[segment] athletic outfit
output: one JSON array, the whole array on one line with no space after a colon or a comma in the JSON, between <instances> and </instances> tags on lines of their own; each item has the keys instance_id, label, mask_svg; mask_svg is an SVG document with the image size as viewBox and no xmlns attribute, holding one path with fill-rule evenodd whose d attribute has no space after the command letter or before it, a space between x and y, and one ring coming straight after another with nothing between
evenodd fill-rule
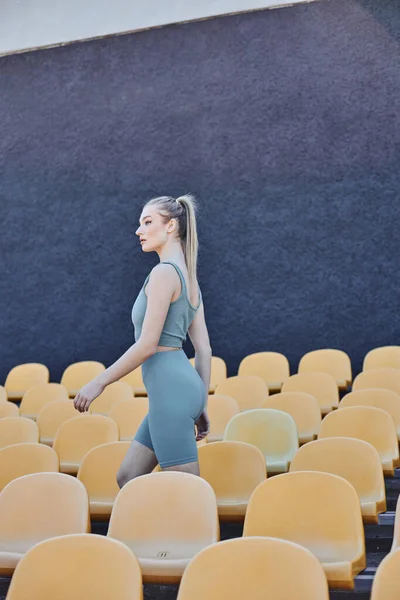
<instances>
[{"instance_id":1,"label":"athletic outfit","mask_svg":"<svg viewBox=\"0 0 400 600\"><path fill-rule=\"evenodd\" d=\"M170 304L158 345L180 349L175 351L158 351L142 364L142 375L149 399L149 412L142 422L134 439L154 451L161 467L173 466L197 461L197 448L194 430L194 424L204 410L208 393L200 376L193 367L182 348L182 344L186 340L187 332L202 301L200 289L198 306L194 307L189 300L185 280L181 270L175 263L163 260L163 264L170 264L174 266L181 280L181 293L177 300ZM140 337L147 306L147 297L144 290L150 277L149 273L132 308L132 320L134 327L135 342Z\"/></svg>"}]
</instances>

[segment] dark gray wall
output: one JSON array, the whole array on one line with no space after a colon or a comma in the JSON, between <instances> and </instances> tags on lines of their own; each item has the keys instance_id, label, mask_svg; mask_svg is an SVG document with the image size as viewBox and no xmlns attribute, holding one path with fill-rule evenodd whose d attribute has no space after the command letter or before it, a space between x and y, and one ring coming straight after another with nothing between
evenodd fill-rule
<instances>
[{"instance_id":1,"label":"dark gray wall","mask_svg":"<svg viewBox=\"0 0 400 600\"><path fill-rule=\"evenodd\" d=\"M199 228L200 241L199 274L213 351L227 360L232 375L243 357L253 351L274 350L287 354L294 371L303 352L320 347L339 347L350 353L356 373L369 348L400 341L398 259L400 159L400 4L389 0L332 0L283 9L222 18L3 58L0 62L0 153L1 253L0 304L0 382L13 365L29 360L47 363L54 382L71 361L96 358L110 365L134 340L129 311L145 277L158 257L143 254L134 235L142 204L153 195L193 192L200 201Z\"/></svg>"}]
</instances>

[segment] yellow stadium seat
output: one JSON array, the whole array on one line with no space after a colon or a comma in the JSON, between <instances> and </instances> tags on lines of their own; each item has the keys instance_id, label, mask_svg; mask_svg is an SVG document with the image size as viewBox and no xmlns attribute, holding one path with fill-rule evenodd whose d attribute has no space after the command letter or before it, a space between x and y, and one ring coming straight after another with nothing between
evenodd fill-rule
<instances>
[{"instance_id":1,"label":"yellow stadium seat","mask_svg":"<svg viewBox=\"0 0 400 600\"><path fill-rule=\"evenodd\" d=\"M287 380L290 375L289 368L289 363L287 359L283 354L275 352L259 352L246 356L240 363L238 371L238 376L248 376L248 375L261 377L267 385L270 391L280 391L282 387L283 382Z\"/></svg>"},{"instance_id":2,"label":"yellow stadium seat","mask_svg":"<svg viewBox=\"0 0 400 600\"><path fill-rule=\"evenodd\" d=\"M364 532L359 499L354 487L343 478L328 473L304 471L289 473L270 478L258 486L251 497L245 517L243 536L265 536L289 540L307 548L320 560L331 587L353 589L355 576L366 567L366 562ZM290 577L290 571L285 574Z\"/></svg>"},{"instance_id":3,"label":"yellow stadium seat","mask_svg":"<svg viewBox=\"0 0 400 600\"><path fill-rule=\"evenodd\" d=\"M22 399L20 406L20 413L22 417L30 418L36 420L38 414L43 407L51 402L58 401L64 401L69 400L68 391L63 385L56 383L47 383L33 386L26 391Z\"/></svg>"},{"instance_id":4,"label":"yellow stadium seat","mask_svg":"<svg viewBox=\"0 0 400 600\"><path fill-rule=\"evenodd\" d=\"M298 368L298 373L321 372L330 374L335 380L340 390L347 390L352 382L352 370L350 358L344 351L335 349L320 349L306 353L301 359Z\"/></svg>"},{"instance_id":5,"label":"yellow stadium seat","mask_svg":"<svg viewBox=\"0 0 400 600\"><path fill-rule=\"evenodd\" d=\"M64 473L77 474L81 462L86 453L94 447L110 442L114 442L119 440L119 435L118 428L115 422L108 417L101 415L86 415L73 418L66 421L60 426L56 434L53 446L59 457L60 463L60 471Z\"/></svg>"},{"instance_id":6,"label":"yellow stadium seat","mask_svg":"<svg viewBox=\"0 0 400 600\"><path fill-rule=\"evenodd\" d=\"M379 347L372 350L367 353L364 359L363 366L363 371L379 368L391 368L400 369L400 346L386 346L384 347Z\"/></svg>"},{"instance_id":7,"label":"yellow stadium seat","mask_svg":"<svg viewBox=\"0 0 400 600\"><path fill-rule=\"evenodd\" d=\"M292 376L282 385L282 392L304 392L313 395L319 403L322 415L327 414L339 406L339 396L338 387L335 379L330 374L319 372L312 373L300 373Z\"/></svg>"},{"instance_id":8,"label":"yellow stadium seat","mask_svg":"<svg viewBox=\"0 0 400 600\"><path fill-rule=\"evenodd\" d=\"M284 392L273 395L264 402L262 408L270 408L286 412L292 416L296 424L300 444L304 444L317 438L321 423L321 412L319 404L315 397L310 394L303 392Z\"/></svg>"},{"instance_id":9,"label":"yellow stadium seat","mask_svg":"<svg viewBox=\"0 0 400 600\"><path fill-rule=\"evenodd\" d=\"M27 552L20 562L13 577L7 597L8 600L27 600L27 590L29 590L29 598L45 600L142 600L142 580L139 563L131 551L123 544L100 535L77 534L62 536L41 542Z\"/></svg>"},{"instance_id":10,"label":"yellow stadium seat","mask_svg":"<svg viewBox=\"0 0 400 600\"><path fill-rule=\"evenodd\" d=\"M355 488L360 500L363 519L365 523L378 523L378 515L386 510L386 497L385 486L380 456L372 445L359 439L342 437L332 437L311 442L299 449L291 464L290 472L301 471L319 471L333 474L344 478Z\"/></svg>"},{"instance_id":11,"label":"yellow stadium seat","mask_svg":"<svg viewBox=\"0 0 400 600\"><path fill-rule=\"evenodd\" d=\"M91 518L98 520L102 520L109 517L116 497L119 491L116 475L130 445L130 442L113 442L98 446L90 450L85 455L80 466L77 477L84 484L89 496Z\"/></svg>"},{"instance_id":12,"label":"yellow stadium seat","mask_svg":"<svg viewBox=\"0 0 400 600\"><path fill-rule=\"evenodd\" d=\"M260 450L252 445L241 442L220 441L212 444L207 444L199 448L198 454L201 477L211 485L216 495L219 517L223 520L243 520L249 499L254 490L266 477L266 466L264 457Z\"/></svg>"},{"instance_id":13,"label":"yellow stadium seat","mask_svg":"<svg viewBox=\"0 0 400 600\"><path fill-rule=\"evenodd\" d=\"M119 429L120 441L131 441L134 437L142 421L148 412L148 397L136 397L129 400L121 401L112 408L108 416L115 421Z\"/></svg>"},{"instance_id":14,"label":"yellow stadium seat","mask_svg":"<svg viewBox=\"0 0 400 600\"><path fill-rule=\"evenodd\" d=\"M147 392L143 381L142 374L141 366L140 366L119 380L121 382L126 383L130 385L132 392L133 396L147 396Z\"/></svg>"},{"instance_id":15,"label":"yellow stadium seat","mask_svg":"<svg viewBox=\"0 0 400 600\"><path fill-rule=\"evenodd\" d=\"M81 388L105 370L105 365L97 361L82 361L71 364L67 367L62 374L61 383L63 385L67 388L70 397L75 397Z\"/></svg>"},{"instance_id":16,"label":"yellow stadium seat","mask_svg":"<svg viewBox=\"0 0 400 600\"><path fill-rule=\"evenodd\" d=\"M110 520L108 536L124 542L138 557L142 571L144 582L161 583L177 583L190 560L202 549L219 540L219 525L215 493L206 481L197 476L182 472L168 471L148 474L131 480L121 489L115 501Z\"/></svg>"},{"instance_id":17,"label":"yellow stadium seat","mask_svg":"<svg viewBox=\"0 0 400 600\"><path fill-rule=\"evenodd\" d=\"M50 447L37 443L21 443L4 447L0 451L0 491L11 481L21 476L33 473L46 472L59 472L59 461L56 452Z\"/></svg>"},{"instance_id":18,"label":"yellow stadium seat","mask_svg":"<svg viewBox=\"0 0 400 600\"><path fill-rule=\"evenodd\" d=\"M373 600L398 600L400 597L400 580L399 576L400 566L400 549L399 549L390 553L384 558L377 568L372 587L370 599Z\"/></svg>"},{"instance_id":19,"label":"yellow stadium seat","mask_svg":"<svg viewBox=\"0 0 400 600\"><path fill-rule=\"evenodd\" d=\"M18 417L5 417L0 420L0 449L13 444L30 442L32 443L39 442L39 431L35 422L29 419Z\"/></svg>"},{"instance_id":20,"label":"yellow stadium seat","mask_svg":"<svg viewBox=\"0 0 400 600\"><path fill-rule=\"evenodd\" d=\"M7 392L4 386L0 385L0 403L8 401L7 400Z\"/></svg>"},{"instance_id":21,"label":"yellow stadium seat","mask_svg":"<svg viewBox=\"0 0 400 600\"><path fill-rule=\"evenodd\" d=\"M339 408L343 408L353 406L372 406L384 410L390 414L394 421L398 440L400 441L400 396L391 390L375 388L369 388L367 389L361 389L350 393L343 397L339 405Z\"/></svg>"},{"instance_id":22,"label":"yellow stadium seat","mask_svg":"<svg viewBox=\"0 0 400 600\"><path fill-rule=\"evenodd\" d=\"M215 394L227 396L234 398L237 402L241 411L252 410L250 409L260 408L270 393L266 384L260 377L252 376L234 376L225 379L216 387Z\"/></svg>"},{"instance_id":23,"label":"yellow stadium seat","mask_svg":"<svg viewBox=\"0 0 400 600\"><path fill-rule=\"evenodd\" d=\"M355 379L353 385L353 391L363 389L374 388L389 389L400 395L400 370L391 368L377 368L361 372Z\"/></svg>"},{"instance_id":24,"label":"yellow stadium seat","mask_svg":"<svg viewBox=\"0 0 400 600\"><path fill-rule=\"evenodd\" d=\"M103 392L94 400L90 406L89 411L94 414L101 414L108 416L110 411L115 405L121 401L132 400L133 395L131 386L127 382L117 381L107 386Z\"/></svg>"},{"instance_id":25,"label":"yellow stadium seat","mask_svg":"<svg viewBox=\"0 0 400 600\"><path fill-rule=\"evenodd\" d=\"M20 400L28 389L33 386L49 382L49 370L45 365L38 363L25 363L12 368L8 374L5 383L5 389L9 400Z\"/></svg>"},{"instance_id":26,"label":"yellow stadium seat","mask_svg":"<svg viewBox=\"0 0 400 600\"><path fill-rule=\"evenodd\" d=\"M88 496L82 483L75 478L59 473L34 473L17 478L10 482L0 494L0 575L11 575L22 556L35 544L45 539L71 533L82 533L90 531L89 508ZM29 597L33 597L30 590Z\"/></svg>"},{"instance_id":27,"label":"yellow stadium seat","mask_svg":"<svg viewBox=\"0 0 400 600\"><path fill-rule=\"evenodd\" d=\"M15 417L19 416L19 409L17 405L11 402L6 401L4 402L0 402L0 418L9 417Z\"/></svg>"},{"instance_id":28,"label":"yellow stadium seat","mask_svg":"<svg viewBox=\"0 0 400 600\"><path fill-rule=\"evenodd\" d=\"M400 548L400 495L397 500L394 529L392 546L391 550L392 552Z\"/></svg>"},{"instance_id":29,"label":"yellow stadium seat","mask_svg":"<svg viewBox=\"0 0 400 600\"><path fill-rule=\"evenodd\" d=\"M207 437L207 442L221 441L226 427L231 418L240 412L238 403L234 398L217 394L213 394L208 396L207 410L210 421L210 431Z\"/></svg>"},{"instance_id":30,"label":"yellow stadium seat","mask_svg":"<svg viewBox=\"0 0 400 600\"><path fill-rule=\"evenodd\" d=\"M394 476L394 470L399 464L399 450L395 426L392 418L387 412L377 408L366 406L356 406L341 409L326 416L322 423L318 439L334 437L350 437L363 440L373 445L380 456L384 474L390 476Z\"/></svg>"},{"instance_id":31,"label":"yellow stadium seat","mask_svg":"<svg viewBox=\"0 0 400 600\"><path fill-rule=\"evenodd\" d=\"M224 436L224 441L238 441L251 444L259 448L265 458L268 473L282 473L288 471L290 463L298 449L298 434L294 420L289 414L282 411L271 409L256 409L235 415L228 424Z\"/></svg>"},{"instance_id":32,"label":"yellow stadium seat","mask_svg":"<svg viewBox=\"0 0 400 600\"><path fill-rule=\"evenodd\" d=\"M259 600L330 600L326 576L318 560L306 548L285 540L263 537L248 537L228 540L208 547L195 556L186 569L180 585L177 600L219 600L242 600L246 599Z\"/></svg>"},{"instance_id":33,"label":"yellow stadium seat","mask_svg":"<svg viewBox=\"0 0 400 600\"><path fill-rule=\"evenodd\" d=\"M221 357L212 356L211 363L210 385L209 390L210 394L215 393L217 387L223 380L227 378L227 366L225 361ZM195 366L195 359L191 357L190 361L193 367Z\"/></svg>"},{"instance_id":34,"label":"yellow stadium seat","mask_svg":"<svg viewBox=\"0 0 400 600\"><path fill-rule=\"evenodd\" d=\"M79 416L88 416L80 413L74 408L73 402L70 399L68 402L64 401L55 401L43 407L38 414L36 422L39 428L40 439L40 443L52 446L54 442L55 435L61 424L70 419Z\"/></svg>"}]
</instances>

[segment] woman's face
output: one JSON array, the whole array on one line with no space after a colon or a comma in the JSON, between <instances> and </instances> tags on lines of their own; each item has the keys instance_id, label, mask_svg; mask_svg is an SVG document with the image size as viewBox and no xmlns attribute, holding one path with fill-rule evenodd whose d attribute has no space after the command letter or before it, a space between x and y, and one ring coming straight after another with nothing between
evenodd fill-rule
<instances>
[{"instance_id":1,"label":"woman's face","mask_svg":"<svg viewBox=\"0 0 400 600\"><path fill-rule=\"evenodd\" d=\"M155 251L167 242L168 235L168 231L171 231L171 222L163 223L161 215L158 212L155 206L151 205L149 206L145 206L140 217L140 225L136 231L136 235L139 236L143 252L148 252Z\"/></svg>"}]
</instances>

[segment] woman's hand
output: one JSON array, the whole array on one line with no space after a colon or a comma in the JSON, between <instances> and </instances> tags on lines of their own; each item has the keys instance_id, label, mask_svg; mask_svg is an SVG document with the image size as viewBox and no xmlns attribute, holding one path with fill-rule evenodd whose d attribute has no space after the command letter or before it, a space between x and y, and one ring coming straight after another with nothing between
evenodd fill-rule
<instances>
[{"instance_id":1,"label":"woman's hand","mask_svg":"<svg viewBox=\"0 0 400 600\"><path fill-rule=\"evenodd\" d=\"M74 407L80 412L84 412L88 411L89 407L95 398L96 398L103 392L105 388L104 384L100 383L97 379L94 379L80 389L74 400Z\"/></svg>"},{"instance_id":2,"label":"woman's hand","mask_svg":"<svg viewBox=\"0 0 400 600\"><path fill-rule=\"evenodd\" d=\"M206 410L204 410L195 424L197 429L196 441L199 441L205 438L208 434L210 430L210 423L208 415Z\"/></svg>"}]
</instances>

